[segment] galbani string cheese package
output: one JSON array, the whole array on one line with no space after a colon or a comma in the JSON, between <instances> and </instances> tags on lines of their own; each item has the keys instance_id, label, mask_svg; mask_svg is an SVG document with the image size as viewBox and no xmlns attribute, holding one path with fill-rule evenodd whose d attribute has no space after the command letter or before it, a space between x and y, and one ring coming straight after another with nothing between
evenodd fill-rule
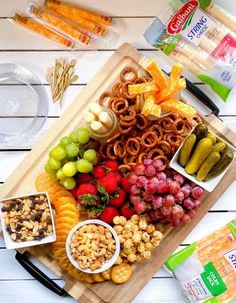
<instances>
[{"instance_id":1,"label":"galbani string cheese package","mask_svg":"<svg viewBox=\"0 0 236 303\"><path fill-rule=\"evenodd\" d=\"M163 51L167 55L176 60L181 62L189 71L193 73L202 81L207 84L220 96L223 101L227 101L236 91L236 18L228 13L210 0L172 0L167 2L152 23L145 32L144 36L147 42Z\"/></svg>"},{"instance_id":2,"label":"galbani string cheese package","mask_svg":"<svg viewBox=\"0 0 236 303\"><path fill-rule=\"evenodd\" d=\"M186 302L213 303L236 303L236 219L235 219L220 229L199 241L172 255L165 263L165 268L172 273L179 282L183 290L183 294Z\"/></svg>"}]
</instances>

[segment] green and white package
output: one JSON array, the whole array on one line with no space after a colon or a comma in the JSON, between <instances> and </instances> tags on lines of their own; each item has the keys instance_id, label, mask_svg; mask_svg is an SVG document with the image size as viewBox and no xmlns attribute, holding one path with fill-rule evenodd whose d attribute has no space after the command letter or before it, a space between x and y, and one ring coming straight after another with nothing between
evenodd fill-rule
<instances>
[{"instance_id":1,"label":"green and white package","mask_svg":"<svg viewBox=\"0 0 236 303\"><path fill-rule=\"evenodd\" d=\"M182 288L185 302L198 303L236 303L236 219L199 241L172 255L165 263L165 268L172 273L179 282Z\"/></svg>"},{"instance_id":2,"label":"green and white package","mask_svg":"<svg viewBox=\"0 0 236 303\"><path fill-rule=\"evenodd\" d=\"M185 68L196 75L200 80L209 85L216 94L225 102L235 95L236 91L236 41L235 37L236 31L232 31L236 22L232 24L230 30L227 26L229 22L221 23L226 18L234 21L234 17L230 15L209 0L192 0L188 1L184 0L170 0L162 9L152 23L145 32L144 36L148 43L161 50L167 55L183 64ZM222 17L219 11L225 13L225 18Z\"/></svg>"}]
</instances>

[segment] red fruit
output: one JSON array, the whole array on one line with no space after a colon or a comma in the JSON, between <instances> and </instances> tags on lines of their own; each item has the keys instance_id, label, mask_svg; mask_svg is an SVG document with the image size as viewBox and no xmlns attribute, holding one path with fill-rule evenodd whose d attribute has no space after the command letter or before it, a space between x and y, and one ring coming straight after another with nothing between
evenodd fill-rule
<instances>
[{"instance_id":1,"label":"red fruit","mask_svg":"<svg viewBox=\"0 0 236 303\"><path fill-rule=\"evenodd\" d=\"M141 201L139 202L137 202L134 206L135 211L138 213L142 213L146 210L146 206L145 202Z\"/></svg>"},{"instance_id":2,"label":"red fruit","mask_svg":"<svg viewBox=\"0 0 236 303\"><path fill-rule=\"evenodd\" d=\"M101 165L96 165L93 169L93 174L96 179L98 179L102 178L106 175L106 171L104 167Z\"/></svg>"},{"instance_id":3,"label":"red fruit","mask_svg":"<svg viewBox=\"0 0 236 303\"><path fill-rule=\"evenodd\" d=\"M117 161L116 161L109 160L105 162L105 167L109 169L113 172L116 172L118 169L118 165Z\"/></svg>"},{"instance_id":4,"label":"red fruit","mask_svg":"<svg viewBox=\"0 0 236 303\"><path fill-rule=\"evenodd\" d=\"M144 175L145 171L145 166L143 164L139 164L135 166L134 171L136 175Z\"/></svg>"},{"instance_id":5,"label":"red fruit","mask_svg":"<svg viewBox=\"0 0 236 303\"><path fill-rule=\"evenodd\" d=\"M113 207L109 206L101 213L100 218L101 220L109 224L112 224L113 223L113 219L115 216L119 216L119 213L117 209Z\"/></svg>"},{"instance_id":6,"label":"red fruit","mask_svg":"<svg viewBox=\"0 0 236 303\"><path fill-rule=\"evenodd\" d=\"M114 197L109 198L109 200L108 204L112 205L113 206L118 208L119 207L125 202L126 196L126 192L121 188L120 187L118 194Z\"/></svg>"},{"instance_id":7,"label":"red fruit","mask_svg":"<svg viewBox=\"0 0 236 303\"><path fill-rule=\"evenodd\" d=\"M103 185L103 186L105 190L108 194L113 194L116 190L118 185L117 182L116 175L112 172L110 172L104 177L98 180L97 184L99 185Z\"/></svg>"},{"instance_id":8,"label":"red fruit","mask_svg":"<svg viewBox=\"0 0 236 303\"><path fill-rule=\"evenodd\" d=\"M164 193L168 192L169 186L166 181L162 180L160 180L157 186L157 192L160 193Z\"/></svg>"},{"instance_id":9,"label":"red fruit","mask_svg":"<svg viewBox=\"0 0 236 303\"><path fill-rule=\"evenodd\" d=\"M125 203L127 204L122 205L121 210L121 215L125 217L126 219L130 219L135 212L133 208L129 207L129 203Z\"/></svg>"},{"instance_id":10,"label":"red fruit","mask_svg":"<svg viewBox=\"0 0 236 303\"><path fill-rule=\"evenodd\" d=\"M125 191L130 193L131 186L132 186L129 181L129 176L127 176L123 178L121 182L121 184L123 188Z\"/></svg>"},{"instance_id":11,"label":"red fruit","mask_svg":"<svg viewBox=\"0 0 236 303\"><path fill-rule=\"evenodd\" d=\"M90 183L93 179L93 177L88 173L79 173L76 180L78 185L86 183Z\"/></svg>"},{"instance_id":12,"label":"red fruit","mask_svg":"<svg viewBox=\"0 0 236 303\"><path fill-rule=\"evenodd\" d=\"M117 183L119 186L122 180L122 177L120 173L117 173L116 175Z\"/></svg>"},{"instance_id":13,"label":"red fruit","mask_svg":"<svg viewBox=\"0 0 236 303\"><path fill-rule=\"evenodd\" d=\"M181 219L183 217L184 213L184 212L183 208L179 205L174 205L172 209L172 215L173 219L177 219L175 218Z\"/></svg>"},{"instance_id":14,"label":"red fruit","mask_svg":"<svg viewBox=\"0 0 236 303\"><path fill-rule=\"evenodd\" d=\"M80 185L77 191L77 195L78 197L82 195L88 194L96 196L98 193L96 186L92 185L94 184L87 183L85 183Z\"/></svg>"},{"instance_id":15,"label":"red fruit","mask_svg":"<svg viewBox=\"0 0 236 303\"><path fill-rule=\"evenodd\" d=\"M173 182L169 184L169 190L172 195L173 195L177 194L180 190L180 185L177 181L173 181Z\"/></svg>"},{"instance_id":16,"label":"red fruit","mask_svg":"<svg viewBox=\"0 0 236 303\"><path fill-rule=\"evenodd\" d=\"M71 191L72 195L76 198L78 197L77 190L78 192L78 187L76 187L72 190Z\"/></svg>"},{"instance_id":17,"label":"red fruit","mask_svg":"<svg viewBox=\"0 0 236 303\"><path fill-rule=\"evenodd\" d=\"M198 186L197 186L193 188L191 192L191 193L193 197L193 198L198 199L200 199L202 196L204 192L203 188L202 188Z\"/></svg>"},{"instance_id":18,"label":"red fruit","mask_svg":"<svg viewBox=\"0 0 236 303\"><path fill-rule=\"evenodd\" d=\"M175 204L175 200L174 196L170 195L166 195L163 199L163 205L169 207L169 206L173 206Z\"/></svg>"}]
</instances>

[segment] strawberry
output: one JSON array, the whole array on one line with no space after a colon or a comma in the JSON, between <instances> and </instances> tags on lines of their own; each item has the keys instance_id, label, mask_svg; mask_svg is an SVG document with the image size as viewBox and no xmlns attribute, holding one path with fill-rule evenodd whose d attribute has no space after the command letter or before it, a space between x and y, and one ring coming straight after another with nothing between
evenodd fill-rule
<instances>
[{"instance_id":1,"label":"strawberry","mask_svg":"<svg viewBox=\"0 0 236 303\"><path fill-rule=\"evenodd\" d=\"M96 179L98 179L102 178L106 175L106 171L104 167L101 165L96 165L93 169L93 174Z\"/></svg>"},{"instance_id":2,"label":"strawberry","mask_svg":"<svg viewBox=\"0 0 236 303\"><path fill-rule=\"evenodd\" d=\"M132 184L131 185L128 179L128 176L127 176L122 179L121 184L125 191L130 193L130 191Z\"/></svg>"},{"instance_id":3,"label":"strawberry","mask_svg":"<svg viewBox=\"0 0 236 303\"><path fill-rule=\"evenodd\" d=\"M78 185L86 183L90 183L93 179L93 177L88 173L79 173L77 177L77 181L76 179Z\"/></svg>"},{"instance_id":4,"label":"strawberry","mask_svg":"<svg viewBox=\"0 0 236 303\"><path fill-rule=\"evenodd\" d=\"M135 212L133 208L130 207L130 203L129 202L127 203L122 205L121 210L121 215L125 217L126 219L130 219Z\"/></svg>"},{"instance_id":5,"label":"strawberry","mask_svg":"<svg viewBox=\"0 0 236 303\"><path fill-rule=\"evenodd\" d=\"M112 224L113 223L113 219L115 216L119 216L119 213L117 209L113 207L109 206L101 213L100 218L101 220L109 224Z\"/></svg>"},{"instance_id":6,"label":"strawberry","mask_svg":"<svg viewBox=\"0 0 236 303\"><path fill-rule=\"evenodd\" d=\"M97 185L102 185L107 193L109 194L113 194L116 190L118 185L117 186L117 182L116 175L112 172L110 172L104 177L98 180Z\"/></svg>"},{"instance_id":7,"label":"strawberry","mask_svg":"<svg viewBox=\"0 0 236 303\"><path fill-rule=\"evenodd\" d=\"M118 208L119 207L123 204L126 198L126 192L121 188L120 188L117 193L117 194L115 193L114 197L110 197L109 200L108 204L112 205L113 206Z\"/></svg>"},{"instance_id":8,"label":"strawberry","mask_svg":"<svg viewBox=\"0 0 236 303\"><path fill-rule=\"evenodd\" d=\"M78 192L77 194L78 190L78 187L76 187L72 190L71 191L72 195L76 198L78 197Z\"/></svg>"},{"instance_id":9,"label":"strawberry","mask_svg":"<svg viewBox=\"0 0 236 303\"><path fill-rule=\"evenodd\" d=\"M101 214L105 207L104 206L100 206L99 204L99 206L88 209L87 212L88 218L93 219L97 219L100 215Z\"/></svg>"},{"instance_id":10,"label":"strawberry","mask_svg":"<svg viewBox=\"0 0 236 303\"><path fill-rule=\"evenodd\" d=\"M105 162L104 166L109 169L111 170L109 171L116 172L118 169L118 165L117 161L111 160L109 160Z\"/></svg>"},{"instance_id":11,"label":"strawberry","mask_svg":"<svg viewBox=\"0 0 236 303\"><path fill-rule=\"evenodd\" d=\"M92 185L94 184L87 183L83 183L85 184L81 184L78 189L77 192L78 197L82 195L84 195L88 194L96 196L98 193L96 186Z\"/></svg>"},{"instance_id":12,"label":"strawberry","mask_svg":"<svg viewBox=\"0 0 236 303\"><path fill-rule=\"evenodd\" d=\"M117 173L116 176L118 186L121 182L122 180L122 177L120 173Z\"/></svg>"}]
</instances>

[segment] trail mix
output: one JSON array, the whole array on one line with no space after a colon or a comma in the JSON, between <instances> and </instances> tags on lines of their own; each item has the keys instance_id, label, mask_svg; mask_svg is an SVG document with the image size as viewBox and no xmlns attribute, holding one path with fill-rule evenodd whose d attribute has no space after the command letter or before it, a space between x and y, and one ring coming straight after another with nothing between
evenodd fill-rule
<instances>
[{"instance_id":1,"label":"trail mix","mask_svg":"<svg viewBox=\"0 0 236 303\"><path fill-rule=\"evenodd\" d=\"M51 217L50 210L47 198L45 195L37 195L23 198L19 198L6 201L3 202L2 210L3 216L7 231L10 235L12 240L18 243L26 241L41 240L53 233L52 222Z\"/></svg>"}]
</instances>

